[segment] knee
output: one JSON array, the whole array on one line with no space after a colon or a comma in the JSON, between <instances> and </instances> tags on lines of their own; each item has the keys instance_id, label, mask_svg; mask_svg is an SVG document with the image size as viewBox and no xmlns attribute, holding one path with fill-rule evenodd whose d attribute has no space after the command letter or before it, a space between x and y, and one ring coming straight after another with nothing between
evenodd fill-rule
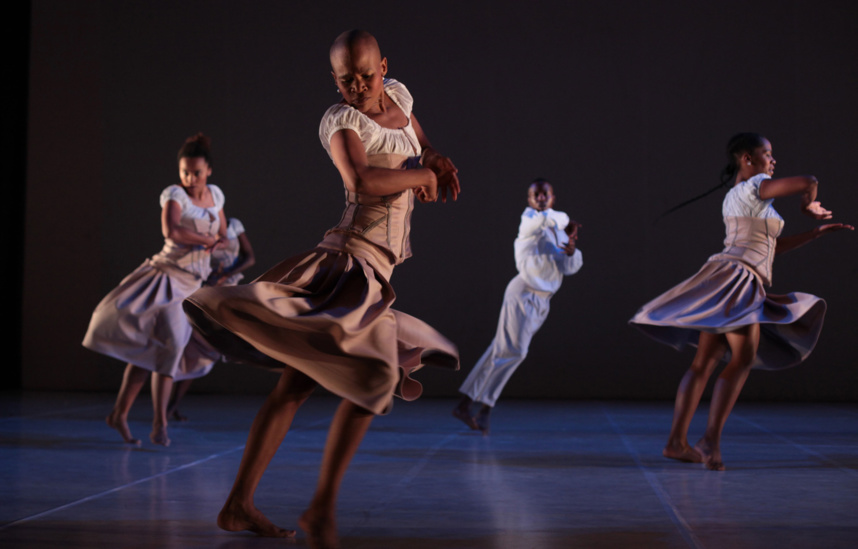
<instances>
[{"instance_id":1,"label":"knee","mask_svg":"<svg viewBox=\"0 0 858 549\"><path fill-rule=\"evenodd\" d=\"M689 373L697 377L708 378L712 373L717 365L718 361L709 357L705 358L696 357L692 361L691 365L689 369Z\"/></svg>"},{"instance_id":2,"label":"knee","mask_svg":"<svg viewBox=\"0 0 858 549\"><path fill-rule=\"evenodd\" d=\"M299 406L307 400L314 390L317 384L308 376L287 366L277 385L271 395L276 401L285 405L292 405Z\"/></svg>"}]
</instances>

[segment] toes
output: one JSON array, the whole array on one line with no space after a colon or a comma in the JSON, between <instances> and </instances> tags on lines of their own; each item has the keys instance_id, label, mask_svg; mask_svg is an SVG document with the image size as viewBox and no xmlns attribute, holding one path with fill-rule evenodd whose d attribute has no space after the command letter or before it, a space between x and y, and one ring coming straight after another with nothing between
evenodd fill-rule
<instances>
[{"instance_id":1,"label":"toes","mask_svg":"<svg viewBox=\"0 0 858 549\"><path fill-rule=\"evenodd\" d=\"M150 435L150 441L154 444L161 445L165 447L169 446L171 442L167 435L166 430L159 430L157 431L153 431Z\"/></svg>"},{"instance_id":2,"label":"toes","mask_svg":"<svg viewBox=\"0 0 858 549\"><path fill-rule=\"evenodd\" d=\"M705 463L707 470L718 471L725 471L725 466L723 461L717 460L710 460Z\"/></svg>"},{"instance_id":3,"label":"toes","mask_svg":"<svg viewBox=\"0 0 858 549\"><path fill-rule=\"evenodd\" d=\"M467 425L470 429L475 430L479 430L480 428L474 418L466 412L457 408L453 410L453 416L460 420Z\"/></svg>"}]
</instances>

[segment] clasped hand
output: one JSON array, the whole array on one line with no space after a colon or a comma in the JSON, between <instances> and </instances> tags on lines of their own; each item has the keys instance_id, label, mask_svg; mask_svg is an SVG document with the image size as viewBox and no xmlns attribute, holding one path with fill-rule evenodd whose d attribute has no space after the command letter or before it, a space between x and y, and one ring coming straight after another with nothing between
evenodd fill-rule
<instances>
[{"instance_id":1,"label":"clasped hand","mask_svg":"<svg viewBox=\"0 0 858 549\"><path fill-rule=\"evenodd\" d=\"M418 199L422 202L435 202L439 195L442 202L446 203L448 191L451 197L455 202L460 192L460 185L458 177L458 170L449 158L442 155L433 149L428 149L424 155L423 162L423 167L431 170L436 176L436 189L429 189L425 187L420 187L415 191Z\"/></svg>"},{"instance_id":2,"label":"clasped hand","mask_svg":"<svg viewBox=\"0 0 858 549\"><path fill-rule=\"evenodd\" d=\"M584 226L579 223L571 220L564 230L569 238L567 244L563 247L563 251L568 255L571 255L575 252L576 248L579 229Z\"/></svg>"}]
</instances>

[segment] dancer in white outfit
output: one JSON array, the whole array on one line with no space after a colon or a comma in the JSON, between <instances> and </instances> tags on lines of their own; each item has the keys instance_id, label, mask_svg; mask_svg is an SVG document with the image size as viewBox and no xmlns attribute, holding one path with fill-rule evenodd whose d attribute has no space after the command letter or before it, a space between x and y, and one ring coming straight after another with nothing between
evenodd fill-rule
<instances>
[{"instance_id":1,"label":"dancer in white outfit","mask_svg":"<svg viewBox=\"0 0 858 549\"><path fill-rule=\"evenodd\" d=\"M518 236L515 241L515 261L519 274L511 280L506 289L495 338L459 389L464 395L452 414L471 428L487 434L489 429L489 415L508 380L526 357L531 339L548 316L550 299L559 288L564 276L576 273L583 265L582 252L576 248L579 225L565 213L552 209L555 198L551 184L543 179L537 179L529 186L527 207L522 215ZM474 401L482 405L475 417L470 413Z\"/></svg>"}]
</instances>

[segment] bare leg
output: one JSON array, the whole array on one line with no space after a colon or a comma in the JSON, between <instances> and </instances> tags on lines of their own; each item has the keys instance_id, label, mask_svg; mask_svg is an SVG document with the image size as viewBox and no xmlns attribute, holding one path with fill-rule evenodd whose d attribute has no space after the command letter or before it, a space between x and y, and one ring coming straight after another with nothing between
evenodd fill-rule
<instances>
[{"instance_id":1,"label":"bare leg","mask_svg":"<svg viewBox=\"0 0 858 549\"><path fill-rule=\"evenodd\" d=\"M466 394L452 411L453 416L460 420L473 430L479 430L479 427L471 414L471 407L474 401L470 398Z\"/></svg>"},{"instance_id":2,"label":"bare leg","mask_svg":"<svg viewBox=\"0 0 858 549\"><path fill-rule=\"evenodd\" d=\"M126 443L139 445L141 440L133 438L127 423L127 417L130 410L149 374L149 371L134 365L128 363L123 375L123 380L113 408L106 420L107 425L117 430Z\"/></svg>"},{"instance_id":3,"label":"bare leg","mask_svg":"<svg viewBox=\"0 0 858 549\"><path fill-rule=\"evenodd\" d=\"M295 531L278 528L256 508L253 499L255 491L268 465L282 442L290 427L297 410L309 396L316 385L312 379L292 368L286 367L275 388L266 400L252 424L237 476L232 489L217 519L218 527L228 531L248 530L267 537L294 537Z\"/></svg>"},{"instance_id":4,"label":"bare leg","mask_svg":"<svg viewBox=\"0 0 858 549\"><path fill-rule=\"evenodd\" d=\"M488 435L490 426L490 416L492 409L492 407L486 404L482 404L474 420L483 435Z\"/></svg>"},{"instance_id":5,"label":"bare leg","mask_svg":"<svg viewBox=\"0 0 858 549\"><path fill-rule=\"evenodd\" d=\"M180 422L187 421L188 418L180 413L177 406L187 392L193 380L194 379L185 379L174 383L174 389L172 397L168 404L167 413L168 418L170 418Z\"/></svg>"},{"instance_id":6,"label":"bare leg","mask_svg":"<svg viewBox=\"0 0 858 549\"><path fill-rule=\"evenodd\" d=\"M708 381L727 349L723 335L701 332L699 337L698 348L691 366L682 379L677 390L675 402L674 414L668 441L662 453L666 457L682 461L699 463L703 461L703 456L696 450L690 446L687 440L687 433L690 425Z\"/></svg>"},{"instance_id":7,"label":"bare leg","mask_svg":"<svg viewBox=\"0 0 858 549\"><path fill-rule=\"evenodd\" d=\"M153 372L152 377L151 385L153 408L154 415L152 431L150 435L151 442L167 447L171 444L167 432L167 406L173 385L173 381L172 377L167 376Z\"/></svg>"},{"instance_id":8,"label":"bare leg","mask_svg":"<svg viewBox=\"0 0 858 549\"><path fill-rule=\"evenodd\" d=\"M372 413L347 400L343 400L338 409L331 425L326 443L319 479L316 492L308 508L299 519L299 526L306 532L309 545L314 549L335 549L339 547L335 518L336 501L342 479L351 460L359 446L374 417Z\"/></svg>"},{"instance_id":9,"label":"bare leg","mask_svg":"<svg viewBox=\"0 0 858 549\"><path fill-rule=\"evenodd\" d=\"M723 427L732 409L751 370L751 365L756 354L759 343L760 329L758 324L754 324L733 332L726 334L732 355L731 359L715 383L710 408L706 431L695 447L703 456L707 468L711 470L725 470L721 456L720 441Z\"/></svg>"}]
</instances>

